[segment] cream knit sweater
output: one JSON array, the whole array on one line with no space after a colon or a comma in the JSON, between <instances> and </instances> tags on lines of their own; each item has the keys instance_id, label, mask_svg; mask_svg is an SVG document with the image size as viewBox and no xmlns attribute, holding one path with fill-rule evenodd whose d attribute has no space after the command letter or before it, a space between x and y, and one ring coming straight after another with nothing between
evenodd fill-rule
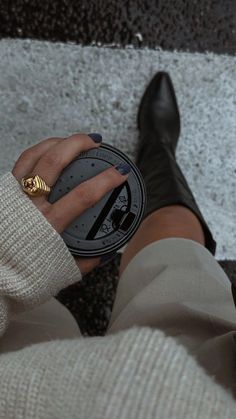
<instances>
[{"instance_id":1,"label":"cream knit sweater","mask_svg":"<svg viewBox=\"0 0 236 419\"><path fill-rule=\"evenodd\" d=\"M151 418L172 419L236 418L236 403L234 398L199 366L186 350L171 337L166 337L162 331L149 328L136 326L132 328L110 336L67 339L34 344L23 349L0 354L0 419L71 419L75 418L88 419L147 419ZM63 240L20 187L10 171L0 177L0 341L13 317L18 313L35 308L57 294L61 289L81 280L81 273Z\"/></svg>"}]
</instances>

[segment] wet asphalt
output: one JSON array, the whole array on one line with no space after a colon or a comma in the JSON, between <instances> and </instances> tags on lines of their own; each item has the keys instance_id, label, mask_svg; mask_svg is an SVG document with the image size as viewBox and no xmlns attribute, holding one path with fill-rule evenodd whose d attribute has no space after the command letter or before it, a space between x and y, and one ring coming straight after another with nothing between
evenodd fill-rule
<instances>
[{"instance_id":1,"label":"wet asphalt","mask_svg":"<svg viewBox=\"0 0 236 419\"><path fill-rule=\"evenodd\" d=\"M117 44L121 47L131 44L135 47L147 47L151 48L160 47L166 50L183 50L193 52L197 51L201 52L210 51L217 53L235 54L236 48L236 0L127 0L123 1L111 0L81 0L77 1L67 0L46 0L42 1L30 0L16 0L12 1L2 0L0 4L0 37L22 38L79 43L83 45L88 45L92 43Z\"/></svg>"}]
</instances>

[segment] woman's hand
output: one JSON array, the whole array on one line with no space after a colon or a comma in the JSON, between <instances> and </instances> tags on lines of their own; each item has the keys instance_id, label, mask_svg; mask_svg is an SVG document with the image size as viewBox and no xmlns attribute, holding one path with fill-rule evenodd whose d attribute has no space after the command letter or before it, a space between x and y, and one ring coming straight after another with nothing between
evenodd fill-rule
<instances>
[{"instance_id":1,"label":"woman's hand","mask_svg":"<svg viewBox=\"0 0 236 419\"><path fill-rule=\"evenodd\" d=\"M67 138L60 138L54 137L46 139L39 143L27 149L20 155L13 168L12 173L16 179L20 182L22 177L30 173L39 174L48 186L52 187L56 182L60 174L67 165L77 156L84 151L99 147L101 143L96 143L87 135L82 133L72 135ZM107 193L127 180L128 175L121 175L113 166L79 185L53 204L49 203L46 196L38 197L33 197L28 195L31 200L60 235L74 220L90 207L100 201ZM83 276L100 265L101 257L91 258L83 258L73 256Z\"/></svg>"}]
</instances>

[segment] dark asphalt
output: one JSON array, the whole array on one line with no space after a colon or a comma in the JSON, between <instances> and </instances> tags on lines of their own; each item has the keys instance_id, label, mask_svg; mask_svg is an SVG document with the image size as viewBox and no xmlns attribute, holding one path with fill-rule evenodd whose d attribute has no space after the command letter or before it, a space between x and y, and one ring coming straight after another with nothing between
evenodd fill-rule
<instances>
[{"instance_id":1,"label":"dark asphalt","mask_svg":"<svg viewBox=\"0 0 236 419\"><path fill-rule=\"evenodd\" d=\"M137 47L142 47L146 46L152 48L159 46L166 50L205 51L211 51L217 53L236 54L236 0L128 0L124 1L110 0L82 0L78 1L66 0L16 0L12 1L2 0L0 4L0 37L23 38L64 42L71 41L85 45L91 44L92 40L104 44L113 43L119 43L121 47L131 44ZM135 34L142 34L142 39Z\"/></svg>"}]
</instances>

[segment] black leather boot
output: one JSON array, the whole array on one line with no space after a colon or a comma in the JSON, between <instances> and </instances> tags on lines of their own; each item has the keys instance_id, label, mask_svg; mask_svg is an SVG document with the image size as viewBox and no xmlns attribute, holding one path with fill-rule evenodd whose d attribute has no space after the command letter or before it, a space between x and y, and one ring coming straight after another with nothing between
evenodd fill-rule
<instances>
[{"instance_id":1,"label":"black leather boot","mask_svg":"<svg viewBox=\"0 0 236 419\"><path fill-rule=\"evenodd\" d=\"M140 132L136 150L136 154L135 163L142 173L145 183L147 191L147 207L143 219L156 210L169 205L179 204L187 207L197 216L201 223L205 234L205 246L214 256L216 251L216 243L208 226L205 221L203 216L198 207L194 197L180 168L176 160L175 155L176 148L180 132L180 118L177 101L172 83L168 74L164 72L158 72L150 82L142 98L139 108L137 119L138 127Z\"/></svg>"}]
</instances>

